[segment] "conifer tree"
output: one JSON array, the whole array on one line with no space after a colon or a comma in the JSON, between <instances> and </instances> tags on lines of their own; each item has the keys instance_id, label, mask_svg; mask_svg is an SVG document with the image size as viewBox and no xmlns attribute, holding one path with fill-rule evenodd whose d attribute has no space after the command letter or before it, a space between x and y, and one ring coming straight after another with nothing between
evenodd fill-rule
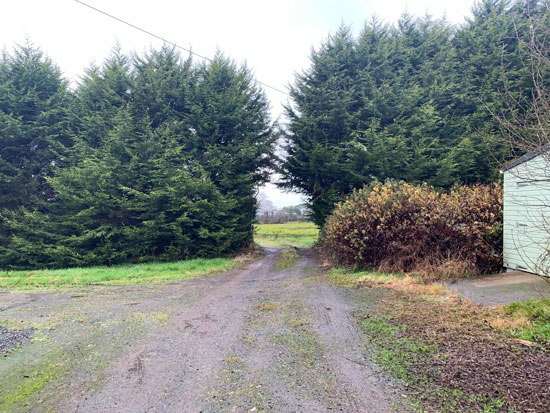
<instances>
[{"instance_id":1,"label":"conifer tree","mask_svg":"<svg viewBox=\"0 0 550 413\"><path fill-rule=\"evenodd\" d=\"M271 165L274 137L268 118L268 105L265 95L254 82L250 70L245 66L239 68L231 61L219 53L212 61L199 67L196 74L190 120L192 137L188 147L199 164L203 166L209 177L224 196L234 201L234 206L227 217L227 224L233 229L235 246L240 248L251 244L253 235L253 223L256 215L257 205L255 197L256 188L268 179L268 169Z\"/></svg>"},{"instance_id":2,"label":"conifer tree","mask_svg":"<svg viewBox=\"0 0 550 413\"><path fill-rule=\"evenodd\" d=\"M47 181L47 177L52 175L52 171L64 163L66 150L71 144L71 137L69 125L68 108L71 98L67 88L67 84L58 68L35 47L29 45L16 48L13 54L3 54L0 63L0 208L13 210L22 207L33 209L40 207L54 196L50 186Z\"/></svg>"},{"instance_id":3,"label":"conifer tree","mask_svg":"<svg viewBox=\"0 0 550 413\"><path fill-rule=\"evenodd\" d=\"M8 234L0 244L0 268L58 267L111 264L152 260L173 260L231 254L251 243L256 204L254 196L257 186L266 180L274 140L269 122L267 101L246 67L239 68L221 55L208 64L194 66L190 60L184 60L172 49L167 47L130 59L116 49L101 67L89 68L75 92L72 107L72 144L54 172L44 180L53 194L40 209L4 210L3 224Z\"/></svg>"},{"instance_id":4,"label":"conifer tree","mask_svg":"<svg viewBox=\"0 0 550 413\"><path fill-rule=\"evenodd\" d=\"M311 56L312 68L298 76L290 92L294 104L286 107L286 113L290 121L285 134L287 157L281 168L284 187L296 189L309 197L313 220L320 226L336 201L353 187L355 171L348 170L348 150L354 128L353 112L359 107L359 91L357 87L357 66L354 42L349 28L341 27L335 35L330 37L318 51L313 51Z\"/></svg>"},{"instance_id":5,"label":"conifer tree","mask_svg":"<svg viewBox=\"0 0 550 413\"><path fill-rule=\"evenodd\" d=\"M425 182L444 190L456 183L489 182L498 178L498 161L505 155L503 146L496 138L499 132L498 125L491 112L498 113L506 107L505 95L515 98L531 95L534 86L529 71L522 61L521 38L529 35L529 14L550 14L539 0L482 0L473 7L473 16L463 26L453 27L443 20L434 20L427 16L418 19L405 13L394 26L388 26L374 20L366 24L357 40L344 27L312 53L310 68L296 77L291 93L292 102L286 109L289 123L285 131L287 157L280 162L284 188L298 190L308 197L313 220L321 226L337 201L354 189L376 180L397 179L416 184Z\"/></svg>"},{"instance_id":6,"label":"conifer tree","mask_svg":"<svg viewBox=\"0 0 550 413\"><path fill-rule=\"evenodd\" d=\"M25 235L30 232L34 232L35 225L40 222L38 216L44 218L44 214L55 199L56 195L48 180L53 174L55 170L66 165L68 161L68 151L72 144L72 137L70 127L70 119L68 114L71 96L59 69L38 49L30 45L15 48L13 54L3 53L0 63L0 262L17 265L21 264L31 266L38 265L44 256L33 260L28 258L42 253L43 239L49 237L55 246L55 240L51 239L50 234L42 229L35 230L42 234L28 241Z\"/></svg>"}]
</instances>

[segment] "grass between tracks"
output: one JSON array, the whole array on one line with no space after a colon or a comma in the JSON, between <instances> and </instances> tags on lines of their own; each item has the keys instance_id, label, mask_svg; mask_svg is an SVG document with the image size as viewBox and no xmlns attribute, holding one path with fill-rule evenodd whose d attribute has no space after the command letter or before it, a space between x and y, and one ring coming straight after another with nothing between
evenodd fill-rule
<instances>
[{"instance_id":1,"label":"grass between tracks","mask_svg":"<svg viewBox=\"0 0 550 413\"><path fill-rule=\"evenodd\" d=\"M291 247L283 247L279 255L278 260L275 266L276 270L284 270L292 266L299 258L299 256L295 248Z\"/></svg>"}]
</instances>

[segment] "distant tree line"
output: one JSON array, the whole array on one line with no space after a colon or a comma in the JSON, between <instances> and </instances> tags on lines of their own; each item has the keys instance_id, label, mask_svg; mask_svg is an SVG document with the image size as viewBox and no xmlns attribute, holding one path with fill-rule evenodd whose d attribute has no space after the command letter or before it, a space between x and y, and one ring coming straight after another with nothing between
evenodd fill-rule
<instances>
[{"instance_id":1,"label":"distant tree line","mask_svg":"<svg viewBox=\"0 0 550 413\"><path fill-rule=\"evenodd\" d=\"M267 179L272 159L273 135L269 119L267 99L246 67L238 67L220 53L209 63L196 64L167 47L139 56L127 56L116 50L102 65L89 68L75 89L71 89L58 68L37 49L25 45L11 54L4 53L0 60L0 268L26 268L113 264L131 261L184 259L199 256L216 256L235 252L251 243L256 210L255 189Z\"/></svg>"},{"instance_id":2,"label":"distant tree line","mask_svg":"<svg viewBox=\"0 0 550 413\"><path fill-rule=\"evenodd\" d=\"M294 205L277 208L265 195L260 194L258 198L257 222L261 224L295 222L302 222L309 219L309 214L307 208L303 205Z\"/></svg>"},{"instance_id":3,"label":"distant tree line","mask_svg":"<svg viewBox=\"0 0 550 413\"><path fill-rule=\"evenodd\" d=\"M495 116L508 110L510 101L523 102L521 97L532 96L534 89L533 75L527 60L529 37L534 35L532 28L550 28L550 11L547 3L539 0L482 0L474 5L471 16L464 25L454 26L443 20L434 20L429 17L415 18L407 14L403 15L396 25L386 25L375 19L367 23L358 37L354 38L348 28L343 27L312 52L310 68L298 76L291 88L291 100L286 109L288 123L283 130L287 155L279 164L283 187L300 191L307 196L314 221L322 226L335 204L352 191L372 182L394 179L416 184L426 182L439 189L446 189L456 184L488 183L497 179L500 162L507 155L510 148L502 138L501 124ZM514 116L526 108L518 105L513 108Z\"/></svg>"}]
</instances>

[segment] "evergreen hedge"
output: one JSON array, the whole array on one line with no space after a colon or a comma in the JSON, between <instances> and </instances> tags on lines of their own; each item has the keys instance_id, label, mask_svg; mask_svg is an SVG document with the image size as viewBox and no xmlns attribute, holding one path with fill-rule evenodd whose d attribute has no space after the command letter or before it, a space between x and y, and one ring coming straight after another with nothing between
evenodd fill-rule
<instances>
[{"instance_id":1,"label":"evergreen hedge","mask_svg":"<svg viewBox=\"0 0 550 413\"><path fill-rule=\"evenodd\" d=\"M207 64L194 64L190 59L184 60L173 49L165 47L142 56L129 57L115 50L102 66L89 68L75 90L71 91L56 66L37 49L26 45L0 60L0 253L0 268L11 269L81 266L218 256L235 253L253 242L253 223L256 211L255 190L267 177L267 169L271 164L274 139L269 119L267 99L246 67L239 67L220 54Z\"/></svg>"},{"instance_id":2,"label":"evergreen hedge","mask_svg":"<svg viewBox=\"0 0 550 413\"><path fill-rule=\"evenodd\" d=\"M509 142L502 140L499 123L492 114L507 113L511 101L514 107L534 92L528 44L532 33L545 39L550 22L550 10L542 0L481 0L473 5L471 16L462 25L451 25L449 21L403 14L396 24L386 24L375 18L367 22L358 36L345 26L330 36L310 54L311 66L297 75L290 90L291 102L285 110L289 120L284 130L287 156L280 163L283 187L306 194L314 223L321 227L337 202L352 191L372 182L393 179L418 184L427 183L443 190L458 184L490 183L499 179L499 164L508 154ZM550 81L548 73L538 72L543 84Z\"/></svg>"}]
</instances>

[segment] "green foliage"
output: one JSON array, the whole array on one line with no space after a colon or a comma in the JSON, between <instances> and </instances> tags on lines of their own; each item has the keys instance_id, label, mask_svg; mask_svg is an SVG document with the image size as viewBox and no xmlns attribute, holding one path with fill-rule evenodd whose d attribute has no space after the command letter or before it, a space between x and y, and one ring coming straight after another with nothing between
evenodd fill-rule
<instances>
[{"instance_id":1,"label":"green foliage","mask_svg":"<svg viewBox=\"0 0 550 413\"><path fill-rule=\"evenodd\" d=\"M290 121L285 131L287 157L279 164L283 179L282 186L300 191L308 197L313 221L321 227L336 203L353 190L375 180L398 179L414 184L427 183L435 187L448 189L455 184L487 183L498 179L498 164L505 154L503 144L498 142L499 124L490 112L499 113L507 108L506 97L530 96L534 87L521 45L526 38L531 20L535 15L550 15L541 2L526 0L484 0L474 6L472 18L460 27L452 27L445 21L433 20L429 17L415 18L405 13L395 26L384 25L376 19L367 23L356 40L344 26L311 54L311 68L297 76L291 91L292 104L285 109Z\"/></svg>"},{"instance_id":2,"label":"green foliage","mask_svg":"<svg viewBox=\"0 0 550 413\"><path fill-rule=\"evenodd\" d=\"M219 53L210 64L199 66L196 76L199 80L194 84L191 122L194 132L191 150L194 156L224 197L234 201L228 208L227 221L232 226L233 234L231 238L234 249L249 246L253 240L253 222L256 216L257 204L255 197L255 190L257 186L268 179L268 168L272 161L271 153L274 139L269 123L268 104L265 96L254 83L251 73L246 67L238 68Z\"/></svg>"},{"instance_id":3,"label":"green foliage","mask_svg":"<svg viewBox=\"0 0 550 413\"><path fill-rule=\"evenodd\" d=\"M53 196L52 189L45 178L51 176L55 167L64 163L63 157L66 147L71 145L71 137L69 129L68 107L71 100L66 82L62 78L59 70L41 51L30 46L17 48L13 55L4 54L0 60L0 209L7 208L14 210L20 207L34 207L41 206ZM5 235L1 230L0 236Z\"/></svg>"},{"instance_id":4,"label":"green foliage","mask_svg":"<svg viewBox=\"0 0 550 413\"><path fill-rule=\"evenodd\" d=\"M195 259L183 261L163 263L146 263L134 265L116 266L106 266L49 270L15 271L0 271L0 288L19 289L72 287L91 285L135 284L157 282L172 282L228 270L232 268L236 263L232 260L220 258L212 259Z\"/></svg>"},{"instance_id":5,"label":"green foliage","mask_svg":"<svg viewBox=\"0 0 550 413\"><path fill-rule=\"evenodd\" d=\"M404 183L389 182L368 187L353 192L346 201L338 204L326 223L321 241L322 249L327 258L336 265L375 268L398 272L412 272L430 270L434 273L425 277L442 277L451 263L461 263L461 270L471 273L498 271L502 265L502 190L499 184L455 187L448 193L438 193L428 186L414 186Z\"/></svg>"},{"instance_id":6,"label":"green foliage","mask_svg":"<svg viewBox=\"0 0 550 413\"><path fill-rule=\"evenodd\" d=\"M255 188L267 179L266 168L270 166L273 142L266 99L246 67L239 67L220 54L209 64L195 65L189 60L183 60L173 49L165 47L142 56L128 57L115 50L102 66L88 69L72 98L71 141L64 158L43 179L51 193L42 204L27 204L17 209L9 205L1 212L6 235L0 240L0 267L11 269L100 265L157 260L166 261L231 254L252 243L252 224L256 213ZM8 180L0 178L0 185Z\"/></svg>"},{"instance_id":7,"label":"green foliage","mask_svg":"<svg viewBox=\"0 0 550 413\"><path fill-rule=\"evenodd\" d=\"M28 45L19 48L11 55L4 53L0 59L0 257L7 259L14 256L25 241L17 232L32 211L45 209L54 197L54 191L48 180L57 168L67 164L66 156L68 149L73 143L70 128L69 108L71 101L71 96L58 68L39 50ZM16 225L10 225L10 221L17 221Z\"/></svg>"}]
</instances>

